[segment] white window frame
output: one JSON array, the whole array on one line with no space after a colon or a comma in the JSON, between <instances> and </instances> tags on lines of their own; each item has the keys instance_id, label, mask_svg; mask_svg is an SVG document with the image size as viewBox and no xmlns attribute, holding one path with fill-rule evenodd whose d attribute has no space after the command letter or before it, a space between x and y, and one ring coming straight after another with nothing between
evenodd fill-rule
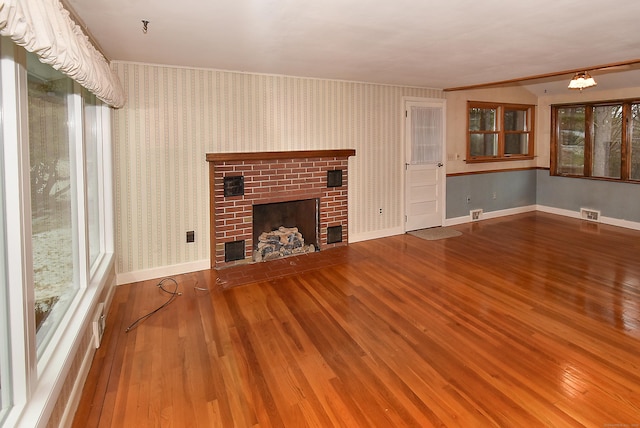
<instances>
[{"instance_id":1,"label":"white window frame","mask_svg":"<svg viewBox=\"0 0 640 428\"><path fill-rule=\"evenodd\" d=\"M90 325L90 315L107 283L114 268L114 234L111 142L109 106L102 105L96 117L100 117L102 134L98 134L101 150L99 154L101 169L99 177L100 186L101 244L102 253L92 267L88 265L89 258L87 241L85 165L83 144L76 144L74 155L77 166L76 175L82 182L78 187L79 191L74 203L78 213L76 234L78 238L77 255L80 288L71 305L53 334L49 344L39 358L36 347L34 304L30 185L27 77L25 51L6 38L0 38L0 87L2 147L4 160L3 179L5 187L4 196L6 244L11 251L6 251L6 279L9 290L7 299L11 329L9 341L11 405L0 420L0 426L25 427L43 427L47 425L83 340L85 331ZM73 113L72 118L79 125L70 128L74 134L69 138L83 138L81 91L76 87L71 105Z\"/></svg>"}]
</instances>

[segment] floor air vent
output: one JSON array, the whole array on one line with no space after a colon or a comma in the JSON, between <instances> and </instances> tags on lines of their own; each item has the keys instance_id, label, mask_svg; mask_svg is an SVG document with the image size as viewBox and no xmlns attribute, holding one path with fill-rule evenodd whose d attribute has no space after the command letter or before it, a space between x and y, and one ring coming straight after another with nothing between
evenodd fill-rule
<instances>
[{"instance_id":1,"label":"floor air vent","mask_svg":"<svg viewBox=\"0 0 640 428\"><path fill-rule=\"evenodd\" d=\"M104 333L106 321L106 317L104 313L104 303L100 303L97 307L93 322L93 332L95 348L99 348L101 343L102 338Z\"/></svg>"},{"instance_id":2,"label":"floor air vent","mask_svg":"<svg viewBox=\"0 0 640 428\"><path fill-rule=\"evenodd\" d=\"M482 209L477 209L475 210L471 210L470 212L470 216L472 221L477 221L481 219L483 211Z\"/></svg>"},{"instance_id":3,"label":"floor air vent","mask_svg":"<svg viewBox=\"0 0 640 428\"><path fill-rule=\"evenodd\" d=\"M595 210L583 208L580 209L581 217L582 219L597 222L599 222L600 214L600 212L596 210Z\"/></svg>"}]
</instances>

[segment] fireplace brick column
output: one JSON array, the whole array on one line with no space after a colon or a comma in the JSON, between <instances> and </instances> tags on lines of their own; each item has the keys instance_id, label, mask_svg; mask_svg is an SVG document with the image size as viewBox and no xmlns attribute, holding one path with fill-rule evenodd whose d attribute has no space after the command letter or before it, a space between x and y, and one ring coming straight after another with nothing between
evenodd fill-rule
<instances>
[{"instance_id":1,"label":"fireplace brick column","mask_svg":"<svg viewBox=\"0 0 640 428\"><path fill-rule=\"evenodd\" d=\"M320 251L348 244L348 157L355 155L355 150L347 150L331 150L243 153L211 153L206 155L210 172L211 260L211 267L218 268L230 266L252 260L253 252L253 205L307 199L319 199L319 246ZM244 256L230 261L225 259L225 250L231 244L242 244L244 249ZM235 186L234 191L243 186L243 192L234 196L225 196L225 177ZM335 171L343 171L337 175L342 184L328 183L328 175L332 174L332 182L336 175Z\"/></svg>"}]
</instances>

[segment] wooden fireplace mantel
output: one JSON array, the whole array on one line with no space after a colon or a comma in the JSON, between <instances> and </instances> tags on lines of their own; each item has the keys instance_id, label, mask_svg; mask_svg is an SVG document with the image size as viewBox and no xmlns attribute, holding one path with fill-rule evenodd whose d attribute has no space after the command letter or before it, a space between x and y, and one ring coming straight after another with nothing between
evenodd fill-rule
<instances>
[{"instance_id":1,"label":"wooden fireplace mantel","mask_svg":"<svg viewBox=\"0 0 640 428\"><path fill-rule=\"evenodd\" d=\"M329 150L314 150L294 151L250 152L220 153L206 153L206 162L244 161L245 160L263 160L286 159L311 158L323 157L346 157L355 156L355 149L333 149Z\"/></svg>"}]
</instances>

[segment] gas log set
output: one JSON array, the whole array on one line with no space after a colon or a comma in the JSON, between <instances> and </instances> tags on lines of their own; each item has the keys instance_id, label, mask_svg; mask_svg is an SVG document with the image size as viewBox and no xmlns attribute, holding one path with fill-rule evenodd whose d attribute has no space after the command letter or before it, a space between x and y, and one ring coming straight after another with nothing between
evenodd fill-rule
<instances>
[{"instance_id":1,"label":"gas log set","mask_svg":"<svg viewBox=\"0 0 640 428\"><path fill-rule=\"evenodd\" d=\"M304 238L297 227L287 227L281 226L276 230L269 232L262 232L258 238L257 250L254 253L254 262L265 261L291 255L316 251L314 244L305 245Z\"/></svg>"}]
</instances>

